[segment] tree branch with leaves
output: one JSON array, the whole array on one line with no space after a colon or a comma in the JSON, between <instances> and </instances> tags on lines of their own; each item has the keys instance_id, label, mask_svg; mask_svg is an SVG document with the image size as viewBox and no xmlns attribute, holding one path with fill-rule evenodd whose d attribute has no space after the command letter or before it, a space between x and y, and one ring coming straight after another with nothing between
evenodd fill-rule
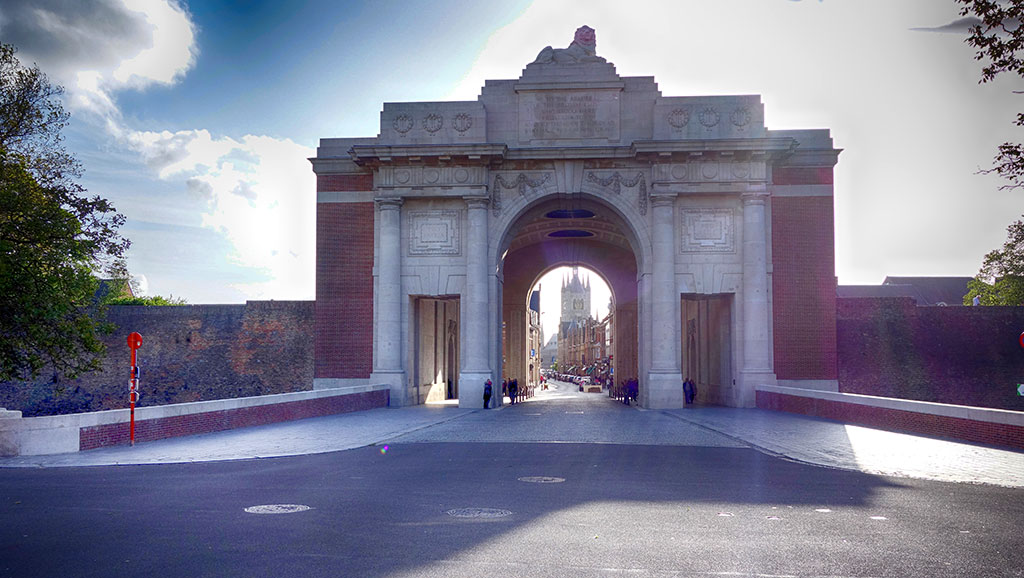
<instances>
[{"instance_id":1,"label":"tree branch with leaves","mask_svg":"<svg viewBox=\"0 0 1024 578\"><path fill-rule=\"evenodd\" d=\"M975 59L983 63L980 83L986 83L1005 73L1024 79L1024 57L1021 53L1024 48L1024 0L955 0L962 5L960 15L977 19L978 23L970 26L966 43L976 49ZM1007 184L1002 185L1000 189L1016 189L1024 186L1024 149L1021 144L1008 142L1000 145L992 168L980 170L984 174L996 174L1006 179ZM1024 113L1018 113L1015 124L1024 127Z\"/></svg>"}]
</instances>

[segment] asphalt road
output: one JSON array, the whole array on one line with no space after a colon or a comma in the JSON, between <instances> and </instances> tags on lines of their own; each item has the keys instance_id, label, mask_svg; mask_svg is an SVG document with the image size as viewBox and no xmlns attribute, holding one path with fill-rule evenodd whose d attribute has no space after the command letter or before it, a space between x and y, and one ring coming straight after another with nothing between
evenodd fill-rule
<instances>
[{"instance_id":1,"label":"asphalt road","mask_svg":"<svg viewBox=\"0 0 1024 578\"><path fill-rule=\"evenodd\" d=\"M0 576L473 576L922 576L1024 576L1024 490L891 478L811 466L774 458L749 448L710 443L698 436L690 445L637 445L598 443L431 442L422 434L375 447L308 456L208 463L74 468L0 469ZM504 436L538 420L578 420L585 416L551 405L527 404L472 415L476 422L449 421L447 428L485 427ZM248 506L283 504L307 506L309 510L274 514L247 513ZM603 415L606 425L628 410L612 404ZM594 427L579 420L571 427Z\"/></svg>"}]
</instances>

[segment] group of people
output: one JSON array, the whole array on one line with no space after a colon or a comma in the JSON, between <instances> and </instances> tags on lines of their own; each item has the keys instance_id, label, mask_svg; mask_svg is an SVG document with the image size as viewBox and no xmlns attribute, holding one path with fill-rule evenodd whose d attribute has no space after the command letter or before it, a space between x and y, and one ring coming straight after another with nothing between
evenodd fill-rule
<instances>
[{"instance_id":1,"label":"group of people","mask_svg":"<svg viewBox=\"0 0 1024 578\"><path fill-rule=\"evenodd\" d=\"M510 403L514 404L530 396L527 388L520 389L517 378L505 380L502 385L502 395L510 397ZM493 384L489 378L485 383L483 393L483 404L484 409L489 409L490 405L490 400L493 394Z\"/></svg>"},{"instance_id":2,"label":"group of people","mask_svg":"<svg viewBox=\"0 0 1024 578\"><path fill-rule=\"evenodd\" d=\"M625 381L619 388L612 389L609 393L614 397L621 395L625 404L629 405L631 400L637 401L639 385L636 377ZM526 391L520 391L517 378L504 380L502 387L502 395L510 397L510 403L514 404L526 396ZM695 384L689 376L683 383L683 389L685 404L689 405L693 404L697 393L697 389ZM483 408L489 409L492 393L492 383L489 378L485 383L483 393Z\"/></svg>"}]
</instances>

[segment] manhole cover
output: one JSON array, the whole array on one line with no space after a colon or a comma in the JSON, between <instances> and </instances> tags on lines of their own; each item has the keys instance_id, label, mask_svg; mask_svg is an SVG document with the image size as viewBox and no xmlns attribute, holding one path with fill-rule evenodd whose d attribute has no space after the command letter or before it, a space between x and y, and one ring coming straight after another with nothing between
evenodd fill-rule
<instances>
[{"instance_id":1,"label":"manhole cover","mask_svg":"<svg viewBox=\"0 0 1024 578\"><path fill-rule=\"evenodd\" d=\"M311 509L309 506L293 504L271 504L269 505L258 505L245 508L244 511L248 513L259 514L281 514L302 512Z\"/></svg>"},{"instance_id":2,"label":"manhole cover","mask_svg":"<svg viewBox=\"0 0 1024 578\"><path fill-rule=\"evenodd\" d=\"M453 517L460 518L476 518L489 519L505 517L511 515L513 512L504 509L486 508L459 508L448 510L446 514Z\"/></svg>"},{"instance_id":3,"label":"manhole cover","mask_svg":"<svg viewBox=\"0 0 1024 578\"><path fill-rule=\"evenodd\" d=\"M517 478L519 481L531 483L560 483L565 481L565 478L548 476L528 476L526 477L521 477Z\"/></svg>"}]
</instances>

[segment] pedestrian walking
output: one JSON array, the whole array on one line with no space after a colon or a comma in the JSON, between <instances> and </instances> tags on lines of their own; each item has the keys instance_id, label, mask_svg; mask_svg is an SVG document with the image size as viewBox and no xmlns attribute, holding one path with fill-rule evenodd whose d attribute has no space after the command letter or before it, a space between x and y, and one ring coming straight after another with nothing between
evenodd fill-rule
<instances>
[{"instance_id":1,"label":"pedestrian walking","mask_svg":"<svg viewBox=\"0 0 1024 578\"><path fill-rule=\"evenodd\" d=\"M513 378L509 384L509 390L510 404L515 404L518 391L518 386L517 379Z\"/></svg>"},{"instance_id":2,"label":"pedestrian walking","mask_svg":"<svg viewBox=\"0 0 1024 578\"><path fill-rule=\"evenodd\" d=\"M490 399L492 395L492 383L490 379L485 382L483 393L483 405L484 409L489 409L489 405Z\"/></svg>"}]
</instances>

